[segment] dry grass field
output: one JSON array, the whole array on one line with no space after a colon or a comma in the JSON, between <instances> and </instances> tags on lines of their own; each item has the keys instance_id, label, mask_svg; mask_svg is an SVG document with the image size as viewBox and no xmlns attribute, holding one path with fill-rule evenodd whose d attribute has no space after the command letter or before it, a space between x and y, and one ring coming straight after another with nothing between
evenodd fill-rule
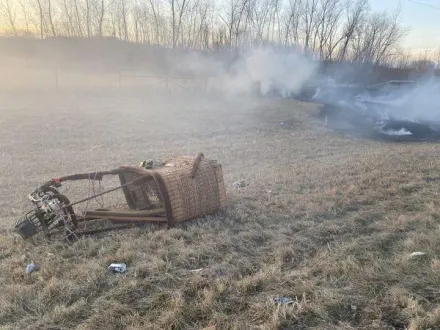
<instances>
[{"instance_id":1,"label":"dry grass field","mask_svg":"<svg viewBox=\"0 0 440 330\"><path fill-rule=\"evenodd\" d=\"M199 152L222 163L228 195L228 206L220 214L189 222L170 230L156 227L123 231L82 239L70 245L61 242L25 241L11 233L0 235L0 329L386 329L440 329L440 215L439 194L440 172L440 146L434 143L390 143L351 137L326 128L318 117L318 106L294 101L241 98L192 98L188 95L160 96L145 92L115 91L82 91L54 94L33 91L0 93L0 221L3 228L10 227L30 205L26 195L40 183L57 176L109 168L150 158L160 159L170 155L195 155ZM112 262L127 262L127 274L117 275L107 272L107 266ZM294 304L278 305L272 300L277 297L291 297ZM26 264L33 260L39 267L38 271L25 275ZM234 189L232 183L244 179L246 187ZM426 252L424 256L410 257L414 251Z\"/></svg>"}]
</instances>

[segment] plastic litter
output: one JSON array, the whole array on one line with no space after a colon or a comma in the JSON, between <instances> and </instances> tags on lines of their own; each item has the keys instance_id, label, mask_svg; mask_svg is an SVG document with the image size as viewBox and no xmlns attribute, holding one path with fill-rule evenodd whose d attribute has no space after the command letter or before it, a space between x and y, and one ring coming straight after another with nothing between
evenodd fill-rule
<instances>
[{"instance_id":1,"label":"plastic litter","mask_svg":"<svg viewBox=\"0 0 440 330\"><path fill-rule=\"evenodd\" d=\"M154 160L148 159L150 160L146 160L139 163L139 167L142 167L146 169L153 169L154 163L155 163Z\"/></svg>"},{"instance_id":2,"label":"plastic litter","mask_svg":"<svg viewBox=\"0 0 440 330\"><path fill-rule=\"evenodd\" d=\"M274 301L279 304L292 304L294 302L293 299L292 299L288 297L276 297L278 298L274 298Z\"/></svg>"},{"instance_id":3,"label":"plastic litter","mask_svg":"<svg viewBox=\"0 0 440 330\"><path fill-rule=\"evenodd\" d=\"M124 263L113 263L108 267L108 271L109 270L115 273L124 273L126 270L126 264Z\"/></svg>"},{"instance_id":4,"label":"plastic litter","mask_svg":"<svg viewBox=\"0 0 440 330\"><path fill-rule=\"evenodd\" d=\"M233 185L234 188L242 188L246 186L246 184L245 180L239 180L241 181L234 182Z\"/></svg>"},{"instance_id":5,"label":"plastic litter","mask_svg":"<svg viewBox=\"0 0 440 330\"><path fill-rule=\"evenodd\" d=\"M27 265L26 269L26 273L28 274L32 272L37 269L37 266L33 263L31 263Z\"/></svg>"},{"instance_id":6,"label":"plastic litter","mask_svg":"<svg viewBox=\"0 0 440 330\"><path fill-rule=\"evenodd\" d=\"M422 256L427 254L424 252L414 252L410 254L411 257L418 256Z\"/></svg>"}]
</instances>

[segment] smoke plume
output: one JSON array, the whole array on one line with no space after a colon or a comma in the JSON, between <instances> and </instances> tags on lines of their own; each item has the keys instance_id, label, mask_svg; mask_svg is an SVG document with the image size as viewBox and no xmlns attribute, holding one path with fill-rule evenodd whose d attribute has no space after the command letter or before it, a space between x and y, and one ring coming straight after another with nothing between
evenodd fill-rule
<instances>
[{"instance_id":1,"label":"smoke plume","mask_svg":"<svg viewBox=\"0 0 440 330\"><path fill-rule=\"evenodd\" d=\"M266 94L275 88L282 96L287 97L299 93L304 83L314 75L317 69L317 64L306 56L291 50L282 50L271 48L258 48L247 52L231 53L223 53L222 56L197 52L192 52L179 57L178 61L174 59L170 59L171 65L173 71L196 76L205 76L210 78L209 91L213 92L217 92L228 95L237 95L254 91L257 82L261 84L261 93Z\"/></svg>"}]
</instances>

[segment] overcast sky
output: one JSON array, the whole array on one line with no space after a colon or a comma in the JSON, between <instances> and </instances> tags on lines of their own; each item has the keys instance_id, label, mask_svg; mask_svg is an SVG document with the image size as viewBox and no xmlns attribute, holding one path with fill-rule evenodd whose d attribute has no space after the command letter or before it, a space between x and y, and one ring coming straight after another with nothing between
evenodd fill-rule
<instances>
[{"instance_id":1,"label":"overcast sky","mask_svg":"<svg viewBox=\"0 0 440 330\"><path fill-rule=\"evenodd\" d=\"M385 10L394 11L398 6L400 2L402 5L402 16L404 25L411 29L405 40L405 47L410 48L414 51L423 51L427 49L440 49L440 0L370 0L370 4L373 10L381 11Z\"/></svg>"}]
</instances>

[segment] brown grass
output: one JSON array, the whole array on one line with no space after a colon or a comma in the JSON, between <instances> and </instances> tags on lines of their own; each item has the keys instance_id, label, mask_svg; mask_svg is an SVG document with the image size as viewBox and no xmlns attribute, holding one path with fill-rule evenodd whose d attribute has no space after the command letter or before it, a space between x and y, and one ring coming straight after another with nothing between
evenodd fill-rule
<instances>
[{"instance_id":1,"label":"brown grass","mask_svg":"<svg viewBox=\"0 0 440 330\"><path fill-rule=\"evenodd\" d=\"M169 231L159 228L137 229L109 234L99 238L87 238L70 245L57 242L26 242L12 234L2 234L0 242L0 326L6 329L157 329L161 328L236 329L438 329L440 325L440 268L439 145L427 143L392 144L351 138L328 130L316 119L317 106L290 101L235 99L225 100L192 99L181 96L175 100L139 93L118 91L107 94L91 93L62 94L14 93L0 95L0 139L2 156L0 166L0 218L4 226L10 226L29 205L25 197L37 184L55 176L90 170L104 169L149 158L159 158L172 154L195 154L200 151L223 164L230 205L222 213L185 224ZM107 272L108 263L122 261L129 265L126 275L115 275ZM275 305L272 298L290 296L295 302L290 305ZM39 271L25 275L25 266L30 260L39 265ZM247 187L234 190L232 183L241 179L246 181ZM413 251L427 252L423 257L409 257Z\"/></svg>"}]
</instances>

